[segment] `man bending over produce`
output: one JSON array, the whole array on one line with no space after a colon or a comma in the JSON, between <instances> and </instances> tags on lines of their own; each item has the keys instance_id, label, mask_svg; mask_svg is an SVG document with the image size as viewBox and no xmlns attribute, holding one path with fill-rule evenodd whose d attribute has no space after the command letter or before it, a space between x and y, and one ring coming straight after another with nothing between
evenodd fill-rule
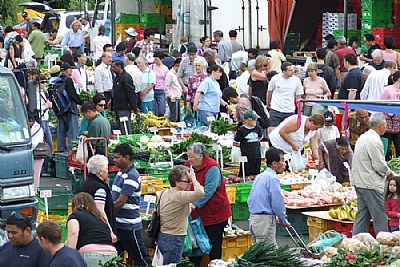
<instances>
[{"instance_id":1,"label":"man bending over produce","mask_svg":"<svg viewBox=\"0 0 400 267\"><path fill-rule=\"evenodd\" d=\"M265 157L267 166L267 169L262 173L258 175L254 181L248 200L248 205L250 213L250 219L249 226L252 236L253 244L264 241L268 243L271 243L277 246L276 239L276 223L284 227L291 227L290 223L286 220L286 210L283 196L281 195L280 182L278 175L283 173L285 168L284 153L282 150L274 148L270 148L266 153Z\"/></svg>"}]
</instances>

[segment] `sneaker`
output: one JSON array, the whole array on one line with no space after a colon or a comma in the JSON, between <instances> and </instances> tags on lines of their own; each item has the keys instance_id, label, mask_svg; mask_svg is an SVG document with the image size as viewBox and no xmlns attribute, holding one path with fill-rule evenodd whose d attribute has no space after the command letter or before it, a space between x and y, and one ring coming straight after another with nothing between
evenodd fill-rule
<instances>
[{"instance_id":1,"label":"sneaker","mask_svg":"<svg viewBox=\"0 0 400 267\"><path fill-rule=\"evenodd\" d=\"M42 176L40 177L51 177L51 174L45 173L40 175Z\"/></svg>"}]
</instances>

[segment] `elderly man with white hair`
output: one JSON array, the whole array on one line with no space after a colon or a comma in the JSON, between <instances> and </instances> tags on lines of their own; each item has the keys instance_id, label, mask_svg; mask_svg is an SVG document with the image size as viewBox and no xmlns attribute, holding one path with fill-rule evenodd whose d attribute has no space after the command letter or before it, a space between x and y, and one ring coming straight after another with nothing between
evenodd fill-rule
<instances>
[{"instance_id":1,"label":"elderly man with white hair","mask_svg":"<svg viewBox=\"0 0 400 267\"><path fill-rule=\"evenodd\" d=\"M369 75L360 94L360 99L365 100L380 100L380 97L383 90L388 84L388 80L391 74L395 73L397 69L397 64L392 61L384 62L384 68L373 72ZM373 54L379 50L377 49L371 54Z\"/></svg>"},{"instance_id":2,"label":"elderly man with white hair","mask_svg":"<svg viewBox=\"0 0 400 267\"><path fill-rule=\"evenodd\" d=\"M372 61L368 64L372 66L377 70L383 70L381 69L385 68L385 62L383 59L383 51L379 49L376 49L372 52L371 57L372 55Z\"/></svg>"},{"instance_id":3,"label":"elderly man with white hair","mask_svg":"<svg viewBox=\"0 0 400 267\"><path fill-rule=\"evenodd\" d=\"M84 37L83 33L81 29L81 22L78 20L74 20L71 24L71 28L67 31L61 44L64 50L75 57L79 51L80 53L84 52Z\"/></svg>"},{"instance_id":4,"label":"elderly man with white hair","mask_svg":"<svg viewBox=\"0 0 400 267\"><path fill-rule=\"evenodd\" d=\"M356 143L353 159L350 180L351 185L355 187L357 196L358 210L353 228L353 236L362 233L368 233L369 225L372 217L375 233L377 234L382 231L388 232L388 221L384 205L384 192L386 184L386 177L392 174L386 163L384 153L384 147L380 137L384 134L387 126L386 119L383 113L374 113L370 119L370 129L359 137Z\"/></svg>"},{"instance_id":5,"label":"elderly man with white hair","mask_svg":"<svg viewBox=\"0 0 400 267\"><path fill-rule=\"evenodd\" d=\"M105 156L101 155L93 155L89 160L87 164L88 172L88 176L79 189L79 192L86 192L92 196L101 215L104 220L110 228L112 234L113 244L117 241L116 237L114 233L116 233L116 216L114 206L114 204L111 193L110 188L107 183L108 183L108 160Z\"/></svg>"},{"instance_id":6,"label":"elderly man with white hair","mask_svg":"<svg viewBox=\"0 0 400 267\"><path fill-rule=\"evenodd\" d=\"M368 65L366 66L365 66L362 72L363 73L364 81L365 82L370 74L375 71L377 70L373 67L369 65Z\"/></svg>"}]
</instances>

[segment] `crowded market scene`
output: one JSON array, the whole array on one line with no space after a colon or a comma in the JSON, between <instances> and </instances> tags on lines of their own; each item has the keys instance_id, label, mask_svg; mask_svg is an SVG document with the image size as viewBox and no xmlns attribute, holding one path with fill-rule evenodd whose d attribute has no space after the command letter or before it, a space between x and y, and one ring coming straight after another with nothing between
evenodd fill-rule
<instances>
[{"instance_id":1,"label":"crowded market scene","mask_svg":"<svg viewBox=\"0 0 400 267\"><path fill-rule=\"evenodd\" d=\"M160 0L82 1L67 1L10 3L12 12L0 12L0 266L53 267L123 267L150 266L189 267L324 266L328 267L385 266L400 267L400 0L298 0L240 1Z\"/></svg>"}]
</instances>

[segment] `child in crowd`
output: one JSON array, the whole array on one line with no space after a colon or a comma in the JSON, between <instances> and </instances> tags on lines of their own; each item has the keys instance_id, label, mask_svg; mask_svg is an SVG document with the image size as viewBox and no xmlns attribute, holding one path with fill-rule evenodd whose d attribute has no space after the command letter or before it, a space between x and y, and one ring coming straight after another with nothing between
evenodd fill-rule
<instances>
[{"instance_id":1,"label":"child in crowd","mask_svg":"<svg viewBox=\"0 0 400 267\"><path fill-rule=\"evenodd\" d=\"M231 109L230 115L235 121L236 117L236 114L235 105L239 102L240 98L237 92L234 88L230 87L227 87L223 92L222 99L229 104L229 105ZM220 108L220 112L228 112L228 110L224 107L221 106Z\"/></svg>"},{"instance_id":2,"label":"child in crowd","mask_svg":"<svg viewBox=\"0 0 400 267\"><path fill-rule=\"evenodd\" d=\"M400 176L393 176L389 178L388 179L388 184L387 189L385 195L385 205L386 213L388 216L390 220L389 221L390 230L391 232L400 230L399 229L400 207L400 203L399 199L400 193Z\"/></svg>"},{"instance_id":3,"label":"child in crowd","mask_svg":"<svg viewBox=\"0 0 400 267\"><path fill-rule=\"evenodd\" d=\"M338 128L334 125L335 119L334 121L334 116L332 112L328 110L329 111L325 111L323 115L325 119L325 124L323 128L318 129L318 137L319 135L318 142L319 144L323 143L323 142L335 139L340 138L340 134Z\"/></svg>"},{"instance_id":4,"label":"child in crowd","mask_svg":"<svg viewBox=\"0 0 400 267\"><path fill-rule=\"evenodd\" d=\"M252 110L249 110L244 113L244 125L237 130L233 145L240 148L242 156L246 156L248 162L244 163L245 175L247 176L260 174L261 162L260 141L262 137L262 132L261 128L257 124L257 120L259 117L256 112ZM239 177L243 176L242 169L240 167Z\"/></svg>"}]
</instances>

